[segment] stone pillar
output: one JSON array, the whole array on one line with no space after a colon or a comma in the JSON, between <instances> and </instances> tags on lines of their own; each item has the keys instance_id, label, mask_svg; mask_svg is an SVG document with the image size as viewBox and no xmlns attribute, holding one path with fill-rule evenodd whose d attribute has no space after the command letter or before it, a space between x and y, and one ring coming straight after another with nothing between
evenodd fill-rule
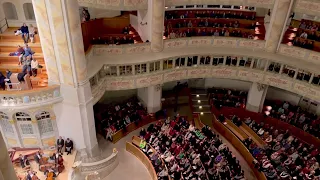
<instances>
[{"instance_id":1,"label":"stone pillar","mask_svg":"<svg viewBox=\"0 0 320 180\"><path fill-rule=\"evenodd\" d=\"M151 29L151 50L154 52L161 52L163 49L163 38L164 24L165 4L165 0L149 0L148 4L149 3L152 3L150 7L149 5L149 9L151 6L152 11L149 11L149 13L152 13L151 20L152 18L151 24L152 22Z\"/></svg>"},{"instance_id":2,"label":"stone pillar","mask_svg":"<svg viewBox=\"0 0 320 180\"><path fill-rule=\"evenodd\" d=\"M279 43L282 39L282 33L283 29L286 24L289 12L293 3L291 1L293 0L276 0L274 4L274 9L273 7L271 17L270 24L268 25L268 29L266 29L266 44L265 46L268 52L276 52Z\"/></svg>"},{"instance_id":3,"label":"stone pillar","mask_svg":"<svg viewBox=\"0 0 320 180\"><path fill-rule=\"evenodd\" d=\"M0 170L0 179L7 180L17 180L17 177L15 172L11 161L9 157L7 149L3 138L2 133L0 133L0 163L1 161Z\"/></svg>"},{"instance_id":4,"label":"stone pillar","mask_svg":"<svg viewBox=\"0 0 320 180\"><path fill-rule=\"evenodd\" d=\"M47 26L51 27L47 29L47 35L52 38L52 43L48 46L53 46L52 51L55 56L60 83L60 90L64 98L63 102L54 105L54 109L56 116L56 122L60 136L64 138L69 138L73 140L75 144L75 148L81 152L83 156L88 156L90 157L99 155L100 151L97 143L94 119L91 87L87 75L86 59L84 50L79 11L78 0L33 0L34 8L37 15L36 18L40 28L44 25L38 22L38 18L48 20ZM47 37L39 37L43 39ZM45 45L43 49L47 49Z\"/></svg>"},{"instance_id":5,"label":"stone pillar","mask_svg":"<svg viewBox=\"0 0 320 180\"><path fill-rule=\"evenodd\" d=\"M48 84L50 85L55 84L59 84L60 82L59 71L58 72L57 62L54 50L53 42L53 38L51 32L50 25L48 17L48 12L47 12L45 0L32 0L33 7L36 19L38 31L40 39L42 46L42 50L44 57L47 72L48 76Z\"/></svg>"},{"instance_id":6,"label":"stone pillar","mask_svg":"<svg viewBox=\"0 0 320 180\"><path fill-rule=\"evenodd\" d=\"M160 84L159 85L151 86L143 88L138 89L138 99L143 103L146 108L147 106L148 113L154 113L160 110L161 108L161 107L162 88Z\"/></svg>"},{"instance_id":7,"label":"stone pillar","mask_svg":"<svg viewBox=\"0 0 320 180\"><path fill-rule=\"evenodd\" d=\"M248 93L246 108L249 111L257 112L261 112L262 110L265 99L267 93L268 87L267 85L259 84L261 83L256 83L254 82L251 86L251 87Z\"/></svg>"}]
</instances>

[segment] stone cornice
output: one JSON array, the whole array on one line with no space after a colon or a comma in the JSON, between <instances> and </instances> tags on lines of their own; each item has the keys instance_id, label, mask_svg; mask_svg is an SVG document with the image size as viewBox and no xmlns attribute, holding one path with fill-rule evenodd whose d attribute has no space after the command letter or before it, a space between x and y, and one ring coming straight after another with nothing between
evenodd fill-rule
<instances>
[{"instance_id":1,"label":"stone cornice","mask_svg":"<svg viewBox=\"0 0 320 180\"><path fill-rule=\"evenodd\" d=\"M296 0L293 10L293 12L297 12L307 14L309 15L320 16L320 1L318 0Z\"/></svg>"},{"instance_id":2,"label":"stone cornice","mask_svg":"<svg viewBox=\"0 0 320 180\"><path fill-rule=\"evenodd\" d=\"M97 85L92 87L92 91L94 99L93 102L96 103L103 95L105 91L132 89L146 87L167 82L195 78L221 78L242 80L246 81L263 83L272 86L286 90L315 100L320 101L320 87L314 86L306 82L298 81L288 77L288 76L279 74L266 72L261 70L240 67L222 66L200 66L196 67L191 67L179 68L164 70L160 72L141 75L113 77L105 77L100 80Z\"/></svg>"},{"instance_id":3,"label":"stone cornice","mask_svg":"<svg viewBox=\"0 0 320 180\"><path fill-rule=\"evenodd\" d=\"M274 0L165 0L165 5L168 6L190 5L196 5L194 4L205 5L217 5L215 4L224 5L229 5L250 6L255 7L268 8L272 9L273 8ZM148 7L148 0L78 0L80 6L89 7L93 7L102 9L119 10L134 10L147 9Z\"/></svg>"}]
</instances>

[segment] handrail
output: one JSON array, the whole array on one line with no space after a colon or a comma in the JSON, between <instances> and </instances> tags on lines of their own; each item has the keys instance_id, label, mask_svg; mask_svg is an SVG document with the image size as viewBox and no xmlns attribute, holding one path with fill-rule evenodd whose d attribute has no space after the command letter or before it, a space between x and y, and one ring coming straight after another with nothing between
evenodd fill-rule
<instances>
[{"instance_id":1,"label":"handrail","mask_svg":"<svg viewBox=\"0 0 320 180\"><path fill-rule=\"evenodd\" d=\"M8 27L6 28L9 28L7 19L6 18L2 18L4 19L0 20L0 24L1 26L1 22L5 20L5 24L4 25L0 27L0 33L3 33L5 31L2 31L2 28L6 26Z\"/></svg>"},{"instance_id":2,"label":"handrail","mask_svg":"<svg viewBox=\"0 0 320 180\"><path fill-rule=\"evenodd\" d=\"M152 180L157 180L157 174L152 164L152 163L146 155L136 146L132 143L130 142L126 142L126 151L130 152L132 154L138 158L145 166L148 170Z\"/></svg>"}]
</instances>

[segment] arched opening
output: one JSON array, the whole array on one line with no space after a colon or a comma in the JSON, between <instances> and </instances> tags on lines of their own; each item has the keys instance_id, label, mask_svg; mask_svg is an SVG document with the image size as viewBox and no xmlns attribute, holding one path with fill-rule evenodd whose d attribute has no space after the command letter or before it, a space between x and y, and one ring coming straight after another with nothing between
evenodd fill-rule
<instances>
[{"instance_id":1,"label":"arched opening","mask_svg":"<svg viewBox=\"0 0 320 180\"><path fill-rule=\"evenodd\" d=\"M27 21L28 20L35 20L35 16L32 3L24 3L23 5L24 13Z\"/></svg>"},{"instance_id":2,"label":"arched opening","mask_svg":"<svg viewBox=\"0 0 320 180\"><path fill-rule=\"evenodd\" d=\"M43 135L50 134L54 132L54 129L52 123L51 117L49 112L43 111L38 113L37 113L35 117L36 117L38 124L38 126L41 136Z\"/></svg>"},{"instance_id":3,"label":"arched opening","mask_svg":"<svg viewBox=\"0 0 320 180\"><path fill-rule=\"evenodd\" d=\"M4 12L6 18L9 20L18 20L18 17L15 5L13 3L9 2L6 2L2 4Z\"/></svg>"},{"instance_id":4,"label":"arched opening","mask_svg":"<svg viewBox=\"0 0 320 180\"><path fill-rule=\"evenodd\" d=\"M32 135L34 134L34 130L32 124L30 115L23 112L18 112L15 114L15 118L17 122L19 130L22 136L23 135Z\"/></svg>"},{"instance_id":5,"label":"arched opening","mask_svg":"<svg viewBox=\"0 0 320 180\"><path fill-rule=\"evenodd\" d=\"M2 129L4 134L14 134L14 131L12 126L9 121L9 117L5 113L0 111L0 125Z\"/></svg>"}]
</instances>

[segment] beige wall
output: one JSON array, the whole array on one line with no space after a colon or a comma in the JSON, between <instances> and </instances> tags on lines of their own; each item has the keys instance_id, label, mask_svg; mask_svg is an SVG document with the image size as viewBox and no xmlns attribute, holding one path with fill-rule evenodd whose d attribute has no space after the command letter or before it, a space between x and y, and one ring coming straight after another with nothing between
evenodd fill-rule
<instances>
[{"instance_id":1,"label":"beige wall","mask_svg":"<svg viewBox=\"0 0 320 180\"><path fill-rule=\"evenodd\" d=\"M299 102L301 98L301 96L297 94L277 88L273 87L269 87L267 92L266 99L271 100L280 100L287 101L294 105L298 105Z\"/></svg>"}]
</instances>

